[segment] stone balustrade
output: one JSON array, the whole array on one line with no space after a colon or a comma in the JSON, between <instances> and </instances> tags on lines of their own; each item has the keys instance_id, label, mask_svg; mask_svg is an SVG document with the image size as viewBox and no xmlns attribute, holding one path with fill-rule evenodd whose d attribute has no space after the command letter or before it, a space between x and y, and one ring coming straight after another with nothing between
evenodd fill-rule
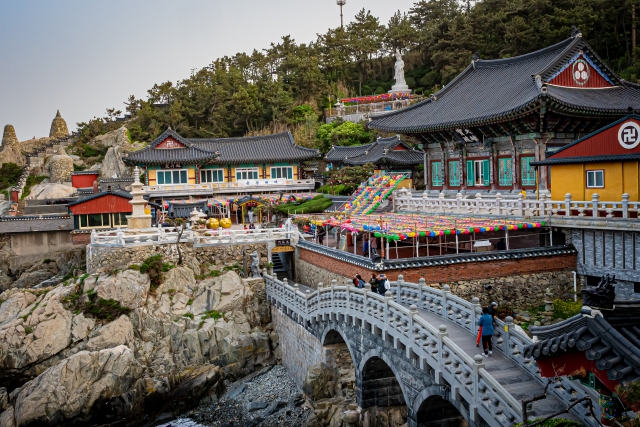
<instances>
[{"instance_id":1,"label":"stone balustrade","mask_svg":"<svg viewBox=\"0 0 640 427\"><path fill-rule=\"evenodd\" d=\"M349 281L341 286L335 280L328 287L318 284L318 291L301 293L298 285L289 285L286 279L281 281L270 275L264 270L267 289L267 297L276 307L302 326L309 327L319 322L344 322L379 337L401 351L410 362L422 370L432 370L439 384L449 384L454 396L468 402L470 421L478 422L480 418L492 426L509 426L521 421L522 404L495 379L485 368L483 359L479 354L472 357L448 337L447 324L453 323L469 331L470 337L475 335L481 308L476 297L470 302L451 294L448 285L441 290L428 287L422 279L419 284L404 282L402 275L391 286L385 297L371 291L368 283L364 289L354 288ZM547 381L540 377L535 361L522 356L523 347L532 343L531 338L515 330L512 318L508 317L504 323L496 318L495 349L529 374L541 385ZM549 389L552 394L567 405L587 395L578 383L562 378ZM573 412L585 425L593 426L599 425L597 420L590 414L588 404L574 406ZM443 323L436 327L419 315L419 309L441 317Z\"/></svg>"},{"instance_id":2,"label":"stone balustrade","mask_svg":"<svg viewBox=\"0 0 640 427\"><path fill-rule=\"evenodd\" d=\"M438 198L429 197L427 193L421 197L413 197L410 192L400 190L394 201L395 211L419 212L445 214L466 214L529 217L599 218L604 219L632 219L636 220L640 218L640 201L630 201L630 194L623 194L621 201L601 201L598 193L594 194L591 201L573 201L571 194L566 194L565 200L561 201L547 199L546 194L541 194L539 200L526 200L521 193L517 199L504 199L499 192L494 198L483 198L479 193L473 198L466 199L459 192L454 199L447 199L442 192Z\"/></svg>"}]
</instances>

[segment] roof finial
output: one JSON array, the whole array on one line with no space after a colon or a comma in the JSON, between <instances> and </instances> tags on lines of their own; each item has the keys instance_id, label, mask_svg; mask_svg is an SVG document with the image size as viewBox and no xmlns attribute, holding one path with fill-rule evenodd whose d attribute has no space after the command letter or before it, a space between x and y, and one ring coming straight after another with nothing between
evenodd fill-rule
<instances>
[{"instance_id":1,"label":"roof finial","mask_svg":"<svg viewBox=\"0 0 640 427\"><path fill-rule=\"evenodd\" d=\"M573 38L577 37L581 37L582 35L581 31L576 25L572 25L571 28L571 37Z\"/></svg>"},{"instance_id":2,"label":"roof finial","mask_svg":"<svg viewBox=\"0 0 640 427\"><path fill-rule=\"evenodd\" d=\"M479 51L477 51L473 54L472 58L473 62L475 62L479 60Z\"/></svg>"}]
</instances>

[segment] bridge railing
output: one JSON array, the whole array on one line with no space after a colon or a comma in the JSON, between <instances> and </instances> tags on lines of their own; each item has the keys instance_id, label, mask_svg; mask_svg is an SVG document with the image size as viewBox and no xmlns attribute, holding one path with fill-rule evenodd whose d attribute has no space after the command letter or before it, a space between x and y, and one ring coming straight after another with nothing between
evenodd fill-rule
<instances>
[{"instance_id":1,"label":"bridge railing","mask_svg":"<svg viewBox=\"0 0 640 427\"><path fill-rule=\"evenodd\" d=\"M436 378L443 379L463 398L469 403L471 416L476 412L485 420L496 426L508 426L521 421L521 405L484 367L483 359L479 354L472 358L447 336L447 327L441 324L437 329L417 313L419 308L454 323L475 335L481 310L477 297L470 302L452 294L447 284L442 291L425 285L424 278L417 284L405 282L400 274L398 281L392 282L386 296L371 292L368 283L365 289L357 289L348 282L342 287L334 280L329 288L320 283L317 291L302 293L297 285L289 285L286 279L280 280L264 271L268 299L305 327L322 320L340 320L357 325L393 344L395 348L406 350L406 357L424 369L433 368ZM522 357L523 348L532 343L531 338L515 330L512 318L507 318L506 322L496 319L496 349L530 374L542 385L547 381L540 376L535 360ZM567 405L587 394L576 384L564 378L553 386L550 391ZM574 406L574 411L587 426L598 426L597 420L590 416L588 406Z\"/></svg>"},{"instance_id":2,"label":"bridge railing","mask_svg":"<svg viewBox=\"0 0 640 427\"><path fill-rule=\"evenodd\" d=\"M630 201L630 194L623 194L620 201L600 201L600 197L597 193L592 195L592 200L586 201L573 200L571 194L566 194L564 200L548 200L545 194L541 194L539 200L526 200L521 193L517 199L506 199L499 193L492 198L483 198L479 193L473 198L465 199L461 193L457 194L455 199L447 199L443 192L436 198L430 197L426 192L422 198L414 197L407 191L400 190L394 202L397 211L419 212L445 214L467 214L530 217L598 218L605 219L640 219L640 201Z\"/></svg>"},{"instance_id":3,"label":"bridge railing","mask_svg":"<svg viewBox=\"0 0 640 427\"><path fill-rule=\"evenodd\" d=\"M509 426L520 420L520 403L484 369L483 359L479 354L472 358L447 336L446 326L442 325L437 329L418 315L417 307L412 304L409 308L395 301L391 292L384 296L371 292L369 287L360 289L347 285L339 287L335 281L330 287L319 286L318 291L302 293L297 285L289 285L286 279L280 280L267 274L265 269L265 277L268 299L305 327L324 319L341 320L355 324L359 322L362 327L405 352L407 358L420 365L424 369L431 367L442 384L444 380L463 398L470 404L470 412L490 421L492 426ZM456 298L450 298L447 312L460 303Z\"/></svg>"}]
</instances>

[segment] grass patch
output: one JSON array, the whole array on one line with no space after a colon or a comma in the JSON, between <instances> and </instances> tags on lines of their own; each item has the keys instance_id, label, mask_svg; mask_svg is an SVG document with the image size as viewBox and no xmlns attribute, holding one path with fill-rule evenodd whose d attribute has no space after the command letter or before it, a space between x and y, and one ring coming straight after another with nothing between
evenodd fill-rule
<instances>
[{"instance_id":1,"label":"grass patch","mask_svg":"<svg viewBox=\"0 0 640 427\"><path fill-rule=\"evenodd\" d=\"M163 263L162 254L157 254L148 258L141 264L139 269L140 273L144 274L148 274L151 282L150 289L153 291L158 288L162 282L163 278L163 272L169 271L171 268L168 267L172 264Z\"/></svg>"},{"instance_id":2,"label":"grass patch","mask_svg":"<svg viewBox=\"0 0 640 427\"><path fill-rule=\"evenodd\" d=\"M552 419L548 420L541 424L538 425L541 427L579 427L583 426L583 424L575 421L557 418ZM514 425L514 427L521 427L524 423L519 423ZM541 420L541 417L530 422L530 424L537 421Z\"/></svg>"},{"instance_id":3,"label":"grass patch","mask_svg":"<svg viewBox=\"0 0 640 427\"><path fill-rule=\"evenodd\" d=\"M209 310L211 311L206 311L204 315L200 317L203 321L208 319L212 319L216 320L216 321L224 316L224 313L220 313L215 310Z\"/></svg>"},{"instance_id":4,"label":"grass patch","mask_svg":"<svg viewBox=\"0 0 640 427\"><path fill-rule=\"evenodd\" d=\"M189 313L186 313L182 316L185 317L186 317L192 320L194 319L194 315L193 314L188 312Z\"/></svg>"},{"instance_id":5,"label":"grass patch","mask_svg":"<svg viewBox=\"0 0 640 427\"><path fill-rule=\"evenodd\" d=\"M333 205L333 201L330 198L320 195L312 199L299 204L293 203L289 203L278 205L275 210L282 214L295 213L300 214L319 213L323 212L328 208Z\"/></svg>"},{"instance_id":6,"label":"grass patch","mask_svg":"<svg viewBox=\"0 0 640 427\"><path fill-rule=\"evenodd\" d=\"M47 178L46 176L41 176L29 175L27 178L23 192L20 200L23 200L30 195L31 189L34 186L39 184Z\"/></svg>"},{"instance_id":7,"label":"grass patch","mask_svg":"<svg viewBox=\"0 0 640 427\"><path fill-rule=\"evenodd\" d=\"M131 309L123 306L116 300L99 298L96 291L92 289L82 295L78 286L75 292L61 299L66 308L78 315L81 311L86 315L109 322L116 319L122 315L131 313Z\"/></svg>"},{"instance_id":8,"label":"grass patch","mask_svg":"<svg viewBox=\"0 0 640 427\"><path fill-rule=\"evenodd\" d=\"M31 334L33 331L33 329L32 328L28 326L24 326L25 333L27 334Z\"/></svg>"},{"instance_id":9,"label":"grass patch","mask_svg":"<svg viewBox=\"0 0 640 427\"><path fill-rule=\"evenodd\" d=\"M193 304L193 300L194 299L190 298L187 303L187 306L191 306Z\"/></svg>"},{"instance_id":10,"label":"grass patch","mask_svg":"<svg viewBox=\"0 0 640 427\"><path fill-rule=\"evenodd\" d=\"M129 266L128 269L138 271L140 271L140 265L134 264L133 264Z\"/></svg>"},{"instance_id":11,"label":"grass patch","mask_svg":"<svg viewBox=\"0 0 640 427\"><path fill-rule=\"evenodd\" d=\"M582 301L563 300L557 299L554 302L554 319L567 319L579 314L582 307Z\"/></svg>"}]
</instances>

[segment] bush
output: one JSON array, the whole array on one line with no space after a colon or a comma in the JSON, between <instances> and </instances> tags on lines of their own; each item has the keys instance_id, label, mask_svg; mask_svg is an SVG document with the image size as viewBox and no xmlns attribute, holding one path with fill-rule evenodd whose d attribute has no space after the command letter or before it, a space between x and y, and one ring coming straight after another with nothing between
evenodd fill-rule
<instances>
[{"instance_id":1,"label":"bush","mask_svg":"<svg viewBox=\"0 0 640 427\"><path fill-rule=\"evenodd\" d=\"M583 424L575 421L564 419L557 418L553 418L543 423L538 425L537 427L579 427L583 426ZM514 425L514 427L521 427L524 423L519 423ZM531 422L539 421L541 419L536 419Z\"/></svg>"},{"instance_id":2,"label":"bush","mask_svg":"<svg viewBox=\"0 0 640 427\"><path fill-rule=\"evenodd\" d=\"M150 290L154 291L162 283L163 273L171 269L167 267L171 264L163 263L162 254L156 254L146 259L143 263L139 268L140 273L144 274L148 274L151 282Z\"/></svg>"},{"instance_id":3,"label":"bush","mask_svg":"<svg viewBox=\"0 0 640 427\"><path fill-rule=\"evenodd\" d=\"M99 146L95 147L85 143L86 144L82 144L81 149L80 155L84 158L97 157L104 157L109 148L104 146Z\"/></svg>"},{"instance_id":4,"label":"bush","mask_svg":"<svg viewBox=\"0 0 640 427\"><path fill-rule=\"evenodd\" d=\"M184 317L188 318L192 320L194 319L194 315L191 313L186 313L182 315L184 316L182 317Z\"/></svg>"},{"instance_id":5,"label":"bush","mask_svg":"<svg viewBox=\"0 0 640 427\"><path fill-rule=\"evenodd\" d=\"M223 317L224 315L224 313L220 313L214 310L209 310L211 311L206 311L204 315L201 318L203 321L211 318L215 320L217 320Z\"/></svg>"},{"instance_id":6,"label":"bush","mask_svg":"<svg viewBox=\"0 0 640 427\"><path fill-rule=\"evenodd\" d=\"M89 315L101 320L112 321L124 314L130 313L132 309L120 305L119 301L112 299L108 299L98 298L96 290L88 290L84 296L80 291L80 286L77 286L75 292L62 299L65 308L75 313L83 312L85 315Z\"/></svg>"},{"instance_id":7,"label":"bush","mask_svg":"<svg viewBox=\"0 0 640 427\"><path fill-rule=\"evenodd\" d=\"M22 173L22 168L14 163L3 163L0 169L0 191L16 185Z\"/></svg>"},{"instance_id":8,"label":"bush","mask_svg":"<svg viewBox=\"0 0 640 427\"><path fill-rule=\"evenodd\" d=\"M554 318L559 319L567 319L579 314L582 307L582 301L563 300L557 299L554 302Z\"/></svg>"},{"instance_id":9,"label":"bush","mask_svg":"<svg viewBox=\"0 0 640 427\"><path fill-rule=\"evenodd\" d=\"M276 206L276 211L282 214L295 213L300 214L319 213L323 212L328 208L333 205L333 201L329 198L324 197L322 198L315 198L300 204L288 203Z\"/></svg>"},{"instance_id":10,"label":"bush","mask_svg":"<svg viewBox=\"0 0 640 427\"><path fill-rule=\"evenodd\" d=\"M351 195L356 189L352 186L344 184L337 185L333 185L328 184L328 185L323 186L317 190L320 193L326 194L343 195Z\"/></svg>"}]
</instances>

